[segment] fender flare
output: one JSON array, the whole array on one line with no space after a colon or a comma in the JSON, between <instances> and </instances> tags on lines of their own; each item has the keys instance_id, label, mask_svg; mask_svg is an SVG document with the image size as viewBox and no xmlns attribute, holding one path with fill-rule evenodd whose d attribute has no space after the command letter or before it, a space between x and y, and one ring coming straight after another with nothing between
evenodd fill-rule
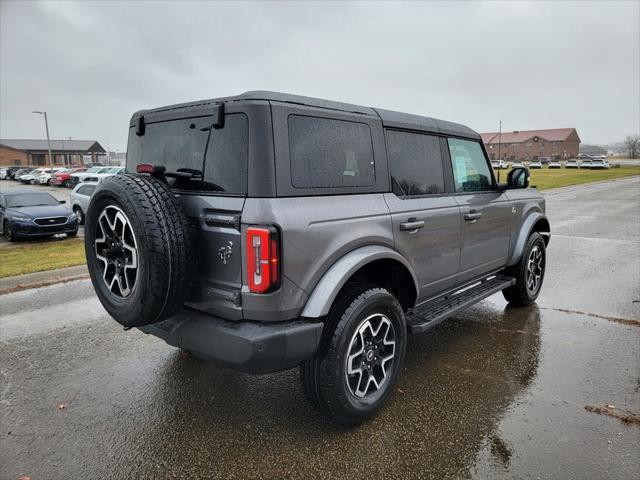
<instances>
[{"instance_id":1,"label":"fender flare","mask_svg":"<svg viewBox=\"0 0 640 480\"><path fill-rule=\"evenodd\" d=\"M540 220L545 220L549 224L547 216L539 212L533 212L526 217L520 228L519 234L512 253L507 264L509 267L515 264L519 261L524 249L524 247L532 231L535 224ZM548 244L550 239L550 231L548 232L541 232L542 236L546 235L548 238L546 244Z\"/></svg>"},{"instance_id":2,"label":"fender flare","mask_svg":"<svg viewBox=\"0 0 640 480\"><path fill-rule=\"evenodd\" d=\"M388 247L377 245L372 245L358 248L344 255L329 268L318 283L311 294L301 315L308 318L317 318L327 315L336 297L349 278L362 267L374 261L382 259L391 259L397 261L407 268L411 275L417 294L419 290L419 285L414 272L410 264L402 255Z\"/></svg>"}]
</instances>

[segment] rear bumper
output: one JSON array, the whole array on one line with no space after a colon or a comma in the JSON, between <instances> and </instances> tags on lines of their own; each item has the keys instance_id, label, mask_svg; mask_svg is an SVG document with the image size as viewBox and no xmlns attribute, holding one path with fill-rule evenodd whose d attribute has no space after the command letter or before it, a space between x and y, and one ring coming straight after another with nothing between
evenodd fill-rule
<instances>
[{"instance_id":1,"label":"rear bumper","mask_svg":"<svg viewBox=\"0 0 640 480\"><path fill-rule=\"evenodd\" d=\"M164 340L170 345L184 349L204 358L247 373L267 373L291 368L312 357L318 348L323 326L321 322L312 322L300 320L285 322L256 322L250 321L232 322L184 307L179 314L167 320L140 328L143 332L154 335Z\"/></svg>"}]
</instances>

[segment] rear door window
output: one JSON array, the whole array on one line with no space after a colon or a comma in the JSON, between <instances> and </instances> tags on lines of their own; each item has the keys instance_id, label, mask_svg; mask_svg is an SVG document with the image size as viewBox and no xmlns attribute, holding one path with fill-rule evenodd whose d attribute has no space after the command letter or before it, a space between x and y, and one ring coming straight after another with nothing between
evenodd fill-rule
<instances>
[{"instance_id":1,"label":"rear door window","mask_svg":"<svg viewBox=\"0 0 640 480\"><path fill-rule=\"evenodd\" d=\"M296 188L326 188L371 186L375 184L375 170L372 137L369 126L364 123L299 115L289 115L288 120L290 165L292 185Z\"/></svg>"},{"instance_id":2,"label":"rear door window","mask_svg":"<svg viewBox=\"0 0 640 480\"><path fill-rule=\"evenodd\" d=\"M136 164L147 163L165 166L167 171L177 171L181 169L197 170L203 173L203 180L169 179L173 188L188 190L208 191L224 193L246 195L247 191L248 137L248 119L244 113L225 114L225 126L220 129L211 129L213 118L209 116L179 119L146 124L144 136L137 136L134 127L130 128L127 160L128 170L135 171Z\"/></svg>"},{"instance_id":3,"label":"rear door window","mask_svg":"<svg viewBox=\"0 0 640 480\"><path fill-rule=\"evenodd\" d=\"M471 192L490 191L494 190L492 175L487 161L479 142L475 141L452 138L448 138L448 143L456 192Z\"/></svg>"},{"instance_id":4,"label":"rear door window","mask_svg":"<svg viewBox=\"0 0 640 480\"><path fill-rule=\"evenodd\" d=\"M445 184L439 138L431 135L389 130L386 132L389 164L391 174L392 190L398 196L406 197L445 193Z\"/></svg>"}]
</instances>

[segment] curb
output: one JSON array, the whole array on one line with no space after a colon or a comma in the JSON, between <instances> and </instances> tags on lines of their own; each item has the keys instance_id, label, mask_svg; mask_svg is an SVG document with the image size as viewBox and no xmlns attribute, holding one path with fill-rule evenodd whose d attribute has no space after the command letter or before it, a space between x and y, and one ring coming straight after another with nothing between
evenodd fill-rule
<instances>
[{"instance_id":1,"label":"curb","mask_svg":"<svg viewBox=\"0 0 640 480\"><path fill-rule=\"evenodd\" d=\"M0 279L0 295L3 295L24 290L43 287L61 283L65 283L89 278L88 270L86 264L77 266L45 271L10 277Z\"/></svg>"}]
</instances>

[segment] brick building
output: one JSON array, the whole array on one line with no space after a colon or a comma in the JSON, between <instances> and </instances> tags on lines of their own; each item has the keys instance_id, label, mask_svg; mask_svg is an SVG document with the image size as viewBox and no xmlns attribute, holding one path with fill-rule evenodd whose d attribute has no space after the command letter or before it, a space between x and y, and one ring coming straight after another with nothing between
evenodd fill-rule
<instances>
[{"instance_id":1,"label":"brick building","mask_svg":"<svg viewBox=\"0 0 640 480\"><path fill-rule=\"evenodd\" d=\"M46 166L50 165L47 140L38 140L0 139L0 166L26 165L33 166ZM83 165L85 158L91 158L92 163L98 161L98 157L105 155L107 151L95 140L51 140L51 148L54 164L59 166L70 165Z\"/></svg>"},{"instance_id":2,"label":"brick building","mask_svg":"<svg viewBox=\"0 0 640 480\"><path fill-rule=\"evenodd\" d=\"M564 128L562 129L552 129L523 131L482 133L481 136L490 158L508 160L535 160L541 157L548 157L558 160L577 157L579 151L580 139L575 128Z\"/></svg>"}]
</instances>

